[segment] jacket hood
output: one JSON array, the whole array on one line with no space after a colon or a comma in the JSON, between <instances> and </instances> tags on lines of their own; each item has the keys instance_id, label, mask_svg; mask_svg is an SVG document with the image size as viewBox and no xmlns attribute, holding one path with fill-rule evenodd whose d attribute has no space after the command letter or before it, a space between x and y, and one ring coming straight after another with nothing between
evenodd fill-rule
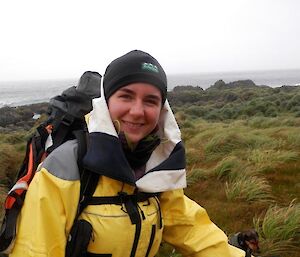
<instances>
[{"instance_id":1,"label":"jacket hood","mask_svg":"<svg viewBox=\"0 0 300 257\"><path fill-rule=\"evenodd\" d=\"M186 187L185 154L185 150L181 140L181 133L168 102L166 100L161 112L158 125L159 128L158 133L162 141L159 146L155 149L146 164L145 175L136 181L134 172L128 163L125 156L121 145L119 141L118 135L110 116L108 108L102 88L101 97L93 100L93 109L90 115L88 124L89 136L89 144L87 153L83 159L83 163L86 168L99 174L136 186L141 192L162 192Z\"/></svg>"}]
</instances>

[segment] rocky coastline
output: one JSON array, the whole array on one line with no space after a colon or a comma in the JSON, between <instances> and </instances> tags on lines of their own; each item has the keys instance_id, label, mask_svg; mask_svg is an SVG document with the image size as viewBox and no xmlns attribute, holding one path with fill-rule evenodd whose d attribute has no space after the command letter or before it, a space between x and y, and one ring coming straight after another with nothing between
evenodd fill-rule
<instances>
[{"instance_id":1,"label":"rocky coastline","mask_svg":"<svg viewBox=\"0 0 300 257\"><path fill-rule=\"evenodd\" d=\"M168 98L171 105L175 110L187 109L192 106L192 108L202 108L206 107L212 110L226 112L229 107L235 105L234 111L236 111L242 108L240 105L248 107L248 105L252 107L257 105L261 109L254 108L253 113L245 113L241 110L241 115L243 114L252 116L261 113L263 109L273 108L271 117L277 116L277 114L284 112L297 112L297 117L300 117L300 106L299 104L300 86L291 86L285 85L280 87L274 88L264 85L257 85L251 80L242 80L226 83L221 79L205 90L199 86L195 87L190 85L182 85L176 86L173 90L168 92ZM10 132L24 130L30 130L37 122L38 117L42 115L47 114L49 106L49 102L13 107L7 106L0 108L0 132ZM265 116L271 116L266 111L262 114ZM235 118L227 115L225 118ZM209 113L209 110L205 110L205 113Z\"/></svg>"},{"instance_id":2,"label":"rocky coastline","mask_svg":"<svg viewBox=\"0 0 300 257\"><path fill-rule=\"evenodd\" d=\"M12 107L7 106L0 108L0 132L11 132L21 130L29 130L36 122L37 118L41 115L46 114L48 110L49 103L45 102L46 103L41 103L26 105L22 106Z\"/></svg>"}]
</instances>

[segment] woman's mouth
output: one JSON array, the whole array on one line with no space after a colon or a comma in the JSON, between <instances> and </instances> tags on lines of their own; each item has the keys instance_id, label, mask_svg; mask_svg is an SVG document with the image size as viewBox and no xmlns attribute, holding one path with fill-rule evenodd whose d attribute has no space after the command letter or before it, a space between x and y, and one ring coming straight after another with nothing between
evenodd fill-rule
<instances>
[{"instance_id":1,"label":"woman's mouth","mask_svg":"<svg viewBox=\"0 0 300 257\"><path fill-rule=\"evenodd\" d=\"M133 122L127 121L123 121L123 125L128 128L131 129L137 129L141 128L144 124L139 122Z\"/></svg>"}]
</instances>

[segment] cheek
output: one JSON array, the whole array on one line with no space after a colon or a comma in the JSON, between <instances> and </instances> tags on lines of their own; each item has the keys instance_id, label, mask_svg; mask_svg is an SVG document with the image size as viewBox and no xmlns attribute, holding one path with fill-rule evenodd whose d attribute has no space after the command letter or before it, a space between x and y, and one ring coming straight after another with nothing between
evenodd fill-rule
<instances>
[{"instance_id":1,"label":"cheek","mask_svg":"<svg viewBox=\"0 0 300 257\"><path fill-rule=\"evenodd\" d=\"M150 115L149 117L151 117L151 123L152 123L154 127L156 126L159 120L160 116L160 109L156 110L153 110Z\"/></svg>"},{"instance_id":2,"label":"cheek","mask_svg":"<svg viewBox=\"0 0 300 257\"><path fill-rule=\"evenodd\" d=\"M115 102L111 102L108 107L109 108L109 112L112 120L115 120L119 118L122 114L122 113L124 110L121 105Z\"/></svg>"}]
</instances>

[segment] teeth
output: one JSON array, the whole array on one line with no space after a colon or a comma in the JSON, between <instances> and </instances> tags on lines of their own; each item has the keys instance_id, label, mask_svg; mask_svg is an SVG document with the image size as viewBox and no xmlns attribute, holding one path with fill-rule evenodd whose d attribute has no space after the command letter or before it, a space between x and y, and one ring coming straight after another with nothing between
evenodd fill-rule
<instances>
[{"instance_id":1,"label":"teeth","mask_svg":"<svg viewBox=\"0 0 300 257\"><path fill-rule=\"evenodd\" d=\"M140 127L143 125L140 123L134 123L126 121L124 123L128 126L136 128Z\"/></svg>"}]
</instances>

